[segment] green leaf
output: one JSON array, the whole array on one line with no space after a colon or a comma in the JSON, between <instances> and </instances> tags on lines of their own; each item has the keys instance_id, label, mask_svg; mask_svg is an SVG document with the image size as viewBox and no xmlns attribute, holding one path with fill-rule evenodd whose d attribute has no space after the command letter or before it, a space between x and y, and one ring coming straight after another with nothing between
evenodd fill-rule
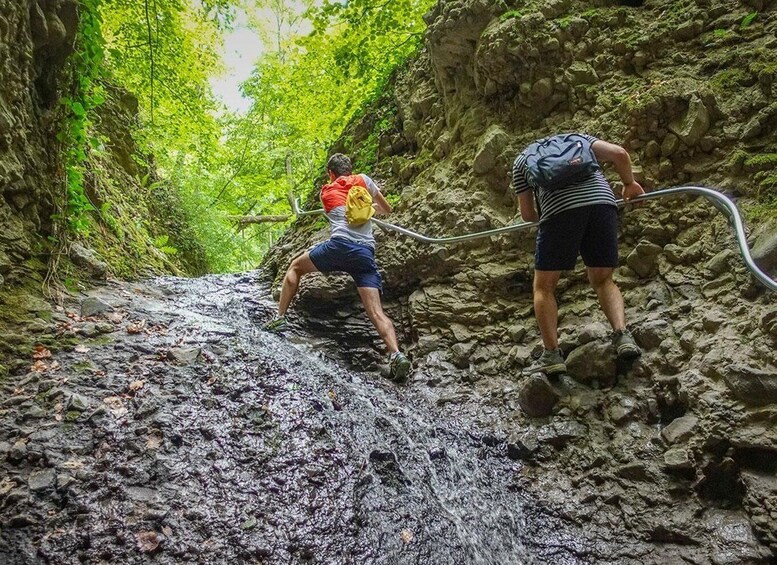
<instances>
[{"instance_id":1,"label":"green leaf","mask_svg":"<svg viewBox=\"0 0 777 565\"><path fill-rule=\"evenodd\" d=\"M75 101L70 105L70 108L74 115L78 117L83 117L85 114L85 110L81 102Z\"/></svg>"},{"instance_id":2,"label":"green leaf","mask_svg":"<svg viewBox=\"0 0 777 565\"><path fill-rule=\"evenodd\" d=\"M756 18L758 16L758 12L757 11L753 11L746 15L743 19L740 26L742 30L748 27L749 27Z\"/></svg>"}]
</instances>

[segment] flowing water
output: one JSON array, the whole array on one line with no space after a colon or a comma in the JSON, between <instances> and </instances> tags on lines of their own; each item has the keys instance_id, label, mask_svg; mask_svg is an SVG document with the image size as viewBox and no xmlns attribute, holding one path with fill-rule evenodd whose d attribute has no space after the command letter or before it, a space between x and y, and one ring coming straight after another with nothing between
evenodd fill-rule
<instances>
[{"instance_id":1,"label":"flowing water","mask_svg":"<svg viewBox=\"0 0 777 565\"><path fill-rule=\"evenodd\" d=\"M504 440L464 419L447 413L424 398L420 383L400 388L375 374L347 370L329 357L329 342L296 331L284 338L259 329L275 308L267 288L254 274L186 279L165 278L142 284L123 284L100 289L96 294L114 307L115 332L88 344L89 353L63 352L55 356L61 367L28 384L39 389L44 411L64 412L63 420L4 415L0 429L9 445L26 433L26 450L40 456L3 467L20 492L31 474L54 469L56 479L2 510L17 517L15 526L0 533L0 560L11 563L56 562L146 562L149 554L162 563L190 562L495 564L583 562L584 546L569 526L542 511L542 503L526 495L521 485L521 464L507 458ZM83 411L69 399L80 394Z\"/></svg>"}]
</instances>

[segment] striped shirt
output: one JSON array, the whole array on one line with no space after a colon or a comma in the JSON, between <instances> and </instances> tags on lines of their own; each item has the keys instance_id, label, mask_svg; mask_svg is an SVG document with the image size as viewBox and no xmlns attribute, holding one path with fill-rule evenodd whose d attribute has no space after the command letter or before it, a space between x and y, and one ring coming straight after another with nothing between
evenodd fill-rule
<instances>
[{"instance_id":1,"label":"striped shirt","mask_svg":"<svg viewBox=\"0 0 777 565\"><path fill-rule=\"evenodd\" d=\"M325 209L325 214L330 223L332 238L339 238L374 248L375 240L372 231L372 222L370 221L358 226L351 226L346 219L346 209L345 202L348 191L355 183L365 187L373 197L380 191L376 183L368 176L364 174L357 175L340 177L333 182L323 187L320 197Z\"/></svg>"},{"instance_id":2,"label":"striped shirt","mask_svg":"<svg viewBox=\"0 0 777 565\"><path fill-rule=\"evenodd\" d=\"M608 204L616 207L615 197L610 185L601 170L597 170L588 177L574 182L565 187L551 191L539 188L537 191L542 221L558 213L575 208L598 204ZM516 195L532 189L527 176L526 158L522 151L514 162L512 172L512 187ZM579 134L593 144L598 138L585 134Z\"/></svg>"}]
</instances>

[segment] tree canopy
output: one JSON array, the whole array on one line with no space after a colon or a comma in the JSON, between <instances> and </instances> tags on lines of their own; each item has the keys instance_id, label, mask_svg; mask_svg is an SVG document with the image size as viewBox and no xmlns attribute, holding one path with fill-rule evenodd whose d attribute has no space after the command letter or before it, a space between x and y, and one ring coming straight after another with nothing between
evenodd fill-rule
<instances>
[{"instance_id":1,"label":"tree canopy","mask_svg":"<svg viewBox=\"0 0 777 565\"><path fill-rule=\"evenodd\" d=\"M288 216L285 194L290 186L309 186L319 174L328 149L359 110L379 97L393 71L418 49L425 26L422 16L431 6L432 0L352 0L348 1L230 0L91 0L83 5L99 21L99 29L84 34L82 50L99 42L101 54L101 81L113 82L134 94L139 100L139 116L133 134L145 154L153 156L160 182L171 183L181 195L183 208L194 225L193 233L203 244L211 270L226 271L254 267L266 249L285 227L285 223L239 223L234 218L249 215ZM213 94L209 80L223 69L220 53L223 40L239 13L255 29L262 45L246 46L262 53L241 91L250 101L250 110L243 115L223 107ZM152 192L156 183L145 183Z\"/></svg>"}]
</instances>

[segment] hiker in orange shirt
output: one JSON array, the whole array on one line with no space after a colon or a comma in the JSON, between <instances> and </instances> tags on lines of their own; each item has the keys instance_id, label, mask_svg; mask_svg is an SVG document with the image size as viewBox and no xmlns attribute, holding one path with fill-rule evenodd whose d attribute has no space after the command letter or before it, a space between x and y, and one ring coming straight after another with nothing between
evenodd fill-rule
<instances>
[{"instance_id":1,"label":"hiker in orange shirt","mask_svg":"<svg viewBox=\"0 0 777 565\"><path fill-rule=\"evenodd\" d=\"M349 191L355 187L363 187L374 200L375 211L386 214L393 210L373 180L365 174L353 174L351 161L347 156L338 153L331 156L327 163L327 170L331 182L322 187L320 197L331 228L331 238L293 260L284 277L277 316L264 327L271 331L282 331L287 324L285 315L291 301L297 291L301 277L308 273L341 271L350 274L356 283L358 293L370 319L389 350L390 378L398 382L405 381L411 367L410 361L399 349L393 323L383 310L380 298L382 283L374 256L375 241L372 232L372 222L368 220L358 225L349 222L346 216L346 202Z\"/></svg>"}]
</instances>

